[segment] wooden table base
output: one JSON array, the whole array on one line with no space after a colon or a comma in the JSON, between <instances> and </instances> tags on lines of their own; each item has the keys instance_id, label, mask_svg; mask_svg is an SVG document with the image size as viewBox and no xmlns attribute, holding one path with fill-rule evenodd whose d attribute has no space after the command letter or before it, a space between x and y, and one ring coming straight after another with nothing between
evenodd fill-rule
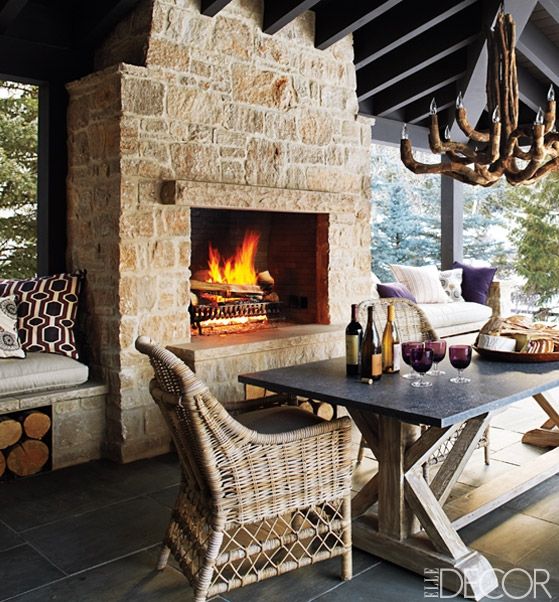
<instances>
[{"instance_id":1,"label":"wooden table base","mask_svg":"<svg viewBox=\"0 0 559 602\"><path fill-rule=\"evenodd\" d=\"M379 463L379 471L355 497L352 504L352 511L355 518L353 529L354 546L423 575L427 569L454 569L445 573L444 588L463 593L467 592L478 601L497 587L497 579L489 562L479 553L468 548L462 541L442 507L449 494L483 434L489 419L487 414L468 420L453 446L430 485L422 476L422 465L431 454L460 428L460 424L446 428L430 427L422 433L419 427L409 425L390 417L352 410L351 414ZM378 513L375 517L365 513L378 501Z\"/></svg>"},{"instance_id":2,"label":"wooden table base","mask_svg":"<svg viewBox=\"0 0 559 602\"><path fill-rule=\"evenodd\" d=\"M522 438L523 443L541 447L559 447L559 415L547 398L540 393L533 396L535 400L549 417L540 428L528 431Z\"/></svg>"}]
</instances>

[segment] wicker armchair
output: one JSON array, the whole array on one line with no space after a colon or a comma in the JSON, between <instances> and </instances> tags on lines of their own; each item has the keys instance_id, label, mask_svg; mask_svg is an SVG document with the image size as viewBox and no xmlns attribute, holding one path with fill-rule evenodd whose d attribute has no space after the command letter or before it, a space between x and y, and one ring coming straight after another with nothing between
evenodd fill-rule
<instances>
[{"instance_id":1,"label":"wicker armchair","mask_svg":"<svg viewBox=\"0 0 559 602\"><path fill-rule=\"evenodd\" d=\"M439 338L436 332L432 327L426 314L414 303L404 298L380 298L382 299L366 300L359 304L359 319L362 324L366 324L367 314L367 307L372 304L376 310L373 312L374 322L381 337L386 324L387 316L387 308L389 304L395 305L396 322L400 336L401 342L414 341L438 340ZM447 441L429 458L423 467L424 476L428 478L428 467L440 463L445 459L461 431L459 431ZM486 466L490 464L489 446L489 426L477 446L484 448L484 458ZM362 437L358 454L358 463L362 461L366 445Z\"/></svg>"},{"instance_id":2,"label":"wicker armchair","mask_svg":"<svg viewBox=\"0 0 559 602\"><path fill-rule=\"evenodd\" d=\"M155 344L148 337L138 337L135 348L149 357L156 376L150 383L150 393L162 412L174 440L181 464L182 482L165 538L158 568L163 570L171 551L195 592L195 602L201 602L212 596L335 556L342 556L342 579L351 579L351 545L350 496L352 465L351 450L351 421L347 418L328 422L297 408L285 406L245 413L237 419L233 418L188 367L171 352ZM288 424L287 432L277 432L283 425Z\"/></svg>"}]
</instances>

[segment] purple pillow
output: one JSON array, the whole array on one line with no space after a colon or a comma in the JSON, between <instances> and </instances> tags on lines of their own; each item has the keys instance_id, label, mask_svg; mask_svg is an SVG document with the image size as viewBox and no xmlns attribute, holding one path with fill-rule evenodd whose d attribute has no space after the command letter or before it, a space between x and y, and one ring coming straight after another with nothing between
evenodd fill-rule
<instances>
[{"instance_id":1,"label":"purple pillow","mask_svg":"<svg viewBox=\"0 0 559 602\"><path fill-rule=\"evenodd\" d=\"M394 282L390 283L381 283L377 284L377 290L381 298L404 298L409 300L416 304L417 302L411 292L402 284L398 282Z\"/></svg>"},{"instance_id":2,"label":"purple pillow","mask_svg":"<svg viewBox=\"0 0 559 602\"><path fill-rule=\"evenodd\" d=\"M465 301L486 304L489 294L490 287L497 268L487 267L475 267L470 265L466 265L459 262L454 262L452 268L463 268L462 283L462 295Z\"/></svg>"}]
</instances>

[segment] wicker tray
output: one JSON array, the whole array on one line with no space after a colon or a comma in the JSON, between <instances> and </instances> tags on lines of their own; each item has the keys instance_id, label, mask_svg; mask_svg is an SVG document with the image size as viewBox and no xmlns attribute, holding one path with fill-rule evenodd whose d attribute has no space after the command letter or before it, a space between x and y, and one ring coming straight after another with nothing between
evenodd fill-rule
<instances>
[{"instance_id":1,"label":"wicker tray","mask_svg":"<svg viewBox=\"0 0 559 602\"><path fill-rule=\"evenodd\" d=\"M519 352L499 351L480 348L474 344L473 349L483 358L492 361L497 361L517 363L528 363L551 362L559 361L559 352L545 353L523 353Z\"/></svg>"}]
</instances>

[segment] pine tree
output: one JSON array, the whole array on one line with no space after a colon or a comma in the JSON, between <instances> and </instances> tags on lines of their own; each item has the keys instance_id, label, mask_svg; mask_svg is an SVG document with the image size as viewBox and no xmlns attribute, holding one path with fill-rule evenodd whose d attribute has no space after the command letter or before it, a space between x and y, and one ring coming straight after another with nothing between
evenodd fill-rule
<instances>
[{"instance_id":1,"label":"pine tree","mask_svg":"<svg viewBox=\"0 0 559 602\"><path fill-rule=\"evenodd\" d=\"M0 277L29 277L36 273L37 250L36 246L37 178L37 149L38 101L37 88L13 82L0 82Z\"/></svg>"},{"instance_id":2,"label":"pine tree","mask_svg":"<svg viewBox=\"0 0 559 602\"><path fill-rule=\"evenodd\" d=\"M517 245L517 258L515 265L517 272L525 278L525 293L538 295L540 304L544 305L559 293L559 174L551 174L531 187L519 187L510 194L509 209L517 224L512 233Z\"/></svg>"}]
</instances>

